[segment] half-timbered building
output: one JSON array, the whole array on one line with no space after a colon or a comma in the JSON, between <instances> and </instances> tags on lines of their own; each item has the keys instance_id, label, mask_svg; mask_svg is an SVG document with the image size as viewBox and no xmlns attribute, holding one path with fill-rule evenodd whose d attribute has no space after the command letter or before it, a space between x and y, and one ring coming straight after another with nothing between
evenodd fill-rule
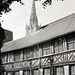
<instances>
[{"instance_id":1,"label":"half-timbered building","mask_svg":"<svg viewBox=\"0 0 75 75\"><path fill-rule=\"evenodd\" d=\"M32 34L17 40L5 43L1 50L2 62L2 75L75 75L75 13L73 14L72 14L68 16L56 21L49 24L44 28Z\"/></svg>"},{"instance_id":2,"label":"half-timbered building","mask_svg":"<svg viewBox=\"0 0 75 75\"><path fill-rule=\"evenodd\" d=\"M46 25L45 26L40 28L38 25L38 22L35 9L35 4L34 0L33 1L32 11L30 19L30 25L26 27L28 35L20 39L19 39L5 43L3 47L1 49L1 62L2 60L1 67L2 75L75 75L75 13L58 20Z\"/></svg>"}]
</instances>

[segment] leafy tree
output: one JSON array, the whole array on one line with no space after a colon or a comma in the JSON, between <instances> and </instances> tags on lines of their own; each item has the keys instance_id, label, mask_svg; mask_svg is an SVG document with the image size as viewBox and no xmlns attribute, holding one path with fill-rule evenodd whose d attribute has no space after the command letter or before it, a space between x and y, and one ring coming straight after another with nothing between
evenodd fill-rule
<instances>
[{"instance_id":1,"label":"leafy tree","mask_svg":"<svg viewBox=\"0 0 75 75\"><path fill-rule=\"evenodd\" d=\"M0 15L2 15L2 12L6 13L10 11L11 10L10 5L15 1L19 2L20 4L24 5L23 1L22 3L21 0L0 0ZM52 4L52 0L45 0L42 4L44 8L49 4L50 6ZM34 0L37 1L42 1L40 0Z\"/></svg>"},{"instance_id":2,"label":"leafy tree","mask_svg":"<svg viewBox=\"0 0 75 75\"><path fill-rule=\"evenodd\" d=\"M44 10L47 5L51 5L52 4L52 0L47 0L42 3Z\"/></svg>"},{"instance_id":3,"label":"leafy tree","mask_svg":"<svg viewBox=\"0 0 75 75\"><path fill-rule=\"evenodd\" d=\"M22 0L0 0L0 15L2 15L2 12L6 13L10 11L11 10L10 5L15 1L20 2L23 6L24 3L20 1Z\"/></svg>"},{"instance_id":4,"label":"leafy tree","mask_svg":"<svg viewBox=\"0 0 75 75\"><path fill-rule=\"evenodd\" d=\"M10 5L15 1L20 2L23 6L23 2L20 1L22 0L0 0L0 16L1 18L2 12L6 13L10 11L11 10ZM1 49L3 42L4 38L5 40L5 35L4 30L1 26L1 22L0 25L0 75L1 75L2 68L1 63L2 65L1 54Z\"/></svg>"},{"instance_id":5,"label":"leafy tree","mask_svg":"<svg viewBox=\"0 0 75 75\"><path fill-rule=\"evenodd\" d=\"M2 12L6 13L10 11L11 10L10 5L15 1L19 2L20 4L24 5L24 3L20 0L0 0L0 18L2 14ZM47 4L51 5L52 4L52 0L45 0L42 4L45 9L46 5L49 5ZM2 30L1 26L1 22L0 24L0 32L1 30L0 35L2 37L0 37L1 40L0 41L2 44L2 40L1 42L2 39L4 39L4 35L3 37L4 33L3 31L3 34L1 28ZM36 1L42 1L40 0L33 0Z\"/></svg>"},{"instance_id":6,"label":"leafy tree","mask_svg":"<svg viewBox=\"0 0 75 75\"><path fill-rule=\"evenodd\" d=\"M21 2L19 3L23 5L24 3L20 1L22 0L0 0L0 16L1 18L2 12L6 13L10 11L11 10L10 6L14 1ZM1 22L0 25L0 48L1 48L3 40L5 39L5 35L4 30L1 26ZM1 75L1 74L0 73L0 75Z\"/></svg>"},{"instance_id":7,"label":"leafy tree","mask_svg":"<svg viewBox=\"0 0 75 75\"><path fill-rule=\"evenodd\" d=\"M10 11L11 10L10 5L15 1L19 2L20 4L24 5L24 3L20 0L0 0L0 15L2 15L2 12L6 13ZM44 9L46 9L44 8L48 6L46 5L51 5L52 4L52 0L44 0L44 2L42 4ZM42 1L40 0L33 0L36 1ZM65 0L60 0L63 1ZM58 1L59 0L57 0L57 1Z\"/></svg>"}]
</instances>

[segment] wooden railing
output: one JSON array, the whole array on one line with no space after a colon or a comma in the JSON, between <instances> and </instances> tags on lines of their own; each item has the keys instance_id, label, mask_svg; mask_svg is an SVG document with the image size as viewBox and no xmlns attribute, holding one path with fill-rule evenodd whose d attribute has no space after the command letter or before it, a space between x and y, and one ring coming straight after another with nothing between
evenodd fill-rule
<instances>
[{"instance_id":1,"label":"wooden railing","mask_svg":"<svg viewBox=\"0 0 75 75\"><path fill-rule=\"evenodd\" d=\"M4 63L6 64L3 63L2 65L5 69L6 70L18 69L25 68L35 68L36 67L41 68L42 66L46 67L44 66L53 66L51 65L60 63L64 63L68 62L66 63L74 62L75 60L75 50L73 49L74 50L69 50L58 53L50 55L48 55L41 57L30 59L16 62Z\"/></svg>"}]
</instances>

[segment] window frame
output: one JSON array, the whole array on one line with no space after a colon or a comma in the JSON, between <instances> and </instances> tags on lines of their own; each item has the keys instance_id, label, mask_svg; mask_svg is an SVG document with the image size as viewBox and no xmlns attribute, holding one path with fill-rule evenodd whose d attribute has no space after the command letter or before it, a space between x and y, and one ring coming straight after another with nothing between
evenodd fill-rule
<instances>
[{"instance_id":1,"label":"window frame","mask_svg":"<svg viewBox=\"0 0 75 75\"><path fill-rule=\"evenodd\" d=\"M71 70L72 70L71 67L74 67L74 69L75 69L75 68L75 64L71 65L70 65L69 69L70 71L70 75L75 75L75 72L73 69L74 74L71 74Z\"/></svg>"},{"instance_id":2,"label":"window frame","mask_svg":"<svg viewBox=\"0 0 75 75\"><path fill-rule=\"evenodd\" d=\"M75 38L74 34L70 34L72 35L68 35L66 38L67 38L67 50L74 49L75 49ZM72 48L68 45L72 44Z\"/></svg>"},{"instance_id":3,"label":"window frame","mask_svg":"<svg viewBox=\"0 0 75 75\"><path fill-rule=\"evenodd\" d=\"M63 75L64 75L64 66L57 66L56 68L55 66L55 74L57 75L57 68L61 68L62 67L63 71Z\"/></svg>"},{"instance_id":4,"label":"window frame","mask_svg":"<svg viewBox=\"0 0 75 75\"><path fill-rule=\"evenodd\" d=\"M63 42L63 37L59 38L58 38L53 41L54 43L54 53L58 53L64 51L64 45L63 47L64 40ZM60 42L61 39L61 44ZM61 49L59 48L62 47ZM57 51L56 49L57 47Z\"/></svg>"},{"instance_id":5,"label":"window frame","mask_svg":"<svg viewBox=\"0 0 75 75\"><path fill-rule=\"evenodd\" d=\"M51 42L49 41L42 43L42 56L48 55L49 54L53 54L49 52L52 52L49 50L53 50L49 47L51 47ZM44 46L45 45L47 46Z\"/></svg>"},{"instance_id":6,"label":"window frame","mask_svg":"<svg viewBox=\"0 0 75 75\"><path fill-rule=\"evenodd\" d=\"M14 61L20 61L21 59L20 59L20 56L21 56L21 50L16 50L16 51L14 51ZM17 54L16 53L17 53ZM18 58L17 57L18 57ZM17 58L17 59L16 59Z\"/></svg>"},{"instance_id":7,"label":"window frame","mask_svg":"<svg viewBox=\"0 0 75 75\"><path fill-rule=\"evenodd\" d=\"M46 67L48 68L43 68L43 74L44 75L45 75L45 70L44 72L45 69L49 69L50 73L49 75L51 75L51 71L50 67Z\"/></svg>"}]
</instances>

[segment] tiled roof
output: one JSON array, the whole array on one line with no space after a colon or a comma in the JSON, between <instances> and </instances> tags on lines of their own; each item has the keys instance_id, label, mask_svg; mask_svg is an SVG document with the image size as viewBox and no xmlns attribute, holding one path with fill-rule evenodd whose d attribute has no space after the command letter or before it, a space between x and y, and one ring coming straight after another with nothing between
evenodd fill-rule
<instances>
[{"instance_id":1,"label":"tiled roof","mask_svg":"<svg viewBox=\"0 0 75 75\"><path fill-rule=\"evenodd\" d=\"M1 52L5 52L19 49L32 46L43 42L49 40L50 40L57 37L65 34L70 33L75 31L75 13L73 14L72 14L68 16L58 20L49 24L47 24L49 25L39 31L36 32L32 34L27 36L20 39L17 39L17 40L5 43L1 50Z\"/></svg>"}]
</instances>

